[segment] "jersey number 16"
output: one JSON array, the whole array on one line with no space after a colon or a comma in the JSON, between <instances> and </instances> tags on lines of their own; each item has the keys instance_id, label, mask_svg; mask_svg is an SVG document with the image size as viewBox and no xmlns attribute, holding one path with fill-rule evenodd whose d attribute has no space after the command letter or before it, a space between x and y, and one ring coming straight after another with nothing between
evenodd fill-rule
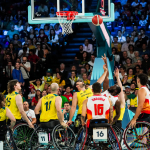
<instances>
[{"instance_id":1,"label":"jersey number 16","mask_svg":"<svg viewBox=\"0 0 150 150\"><path fill-rule=\"evenodd\" d=\"M103 113L103 104L94 104L94 107L95 115L102 115Z\"/></svg>"}]
</instances>

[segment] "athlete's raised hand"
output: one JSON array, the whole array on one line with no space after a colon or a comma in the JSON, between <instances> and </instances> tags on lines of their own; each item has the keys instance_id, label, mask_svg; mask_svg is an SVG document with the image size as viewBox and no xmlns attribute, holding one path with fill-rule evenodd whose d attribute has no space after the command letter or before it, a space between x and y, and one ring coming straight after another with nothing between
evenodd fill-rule
<instances>
[{"instance_id":1,"label":"athlete's raised hand","mask_svg":"<svg viewBox=\"0 0 150 150\"><path fill-rule=\"evenodd\" d=\"M103 55L101 59L105 62L103 63L107 64L107 59L105 54L104 52L104 57Z\"/></svg>"},{"instance_id":2,"label":"athlete's raised hand","mask_svg":"<svg viewBox=\"0 0 150 150\"><path fill-rule=\"evenodd\" d=\"M114 72L114 74L116 78L119 77L119 69L117 67Z\"/></svg>"},{"instance_id":3,"label":"athlete's raised hand","mask_svg":"<svg viewBox=\"0 0 150 150\"><path fill-rule=\"evenodd\" d=\"M107 71L108 71L106 64L103 65L104 72Z\"/></svg>"}]
</instances>

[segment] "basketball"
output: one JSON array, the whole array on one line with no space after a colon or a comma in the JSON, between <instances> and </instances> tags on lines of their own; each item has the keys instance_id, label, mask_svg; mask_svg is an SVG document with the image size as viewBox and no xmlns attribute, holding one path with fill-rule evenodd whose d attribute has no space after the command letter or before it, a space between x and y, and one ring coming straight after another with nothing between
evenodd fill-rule
<instances>
[{"instance_id":1,"label":"basketball","mask_svg":"<svg viewBox=\"0 0 150 150\"><path fill-rule=\"evenodd\" d=\"M100 26L98 25L102 24L103 20L101 16L100 15L96 15L92 18L92 23L96 26Z\"/></svg>"}]
</instances>

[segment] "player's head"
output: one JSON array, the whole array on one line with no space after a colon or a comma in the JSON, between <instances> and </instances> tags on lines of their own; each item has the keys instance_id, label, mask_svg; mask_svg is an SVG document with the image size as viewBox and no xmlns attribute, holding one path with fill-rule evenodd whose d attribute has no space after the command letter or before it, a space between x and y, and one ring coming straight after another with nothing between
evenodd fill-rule
<instances>
[{"instance_id":1,"label":"player's head","mask_svg":"<svg viewBox=\"0 0 150 150\"><path fill-rule=\"evenodd\" d=\"M80 80L77 80L76 85L76 87L79 91L80 89L85 87L85 85L82 79L78 79Z\"/></svg>"},{"instance_id":2,"label":"player's head","mask_svg":"<svg viewBox=\"0 0 150 150\"><path fill-rule=\"evenodd\" d=\"M64 108L67 112L68 111L70 110L70 106L69 102L65 102L64 104Z\"/></svg>"},{"instance_id":3,"label":"player's head","mask_svg":"<svg viewBox=\"0 0 150 150\"><path fill-rule=\"evenodd\" d=\"M4 96L1 92L0 94L0 110L3 106L4 108L5 103L4 100Z\"/></svg>"},{"instance_id":4,"label":"player's head","mask_svg":"<svg viewBox=\"0 0 150 150\"><path fill-rule=\"evenodd\" d=\"M26 100L24 103L23 101L23 107L26 112L29 108L29 104Z\"/></svg>"},{"instance_id":5,"label":"player's head","mask_svg":"<svg viewBox=\"0 0 150 150\"><path fill-rule=\"evenodd\" d=\"M141 86L145 86L147 84L148 80L148 76L146 74L140 73L142 74L137 75L137 83L138 87Z\"/></svg>"},{"instance_id":6,"label":"player's head","mask_svg":"<svg viewBox=\"0 0 150 150\"><path fill-rule=\"evenodd\" d=\"M54 93L58 92L59 88L59 85L56 83L52 83L50 87L51 88L51 92Z\"/></svg>"},{"instance_id":7,"label":"player's head","mask_svg":"<svg viewBox=\"0 0 150 150\"><path fill-rule=\"evenodd\" d=\"M7 89L8 93L12 93L14 91L20 91L21 89L20 82L19 84L18 80L12 80L8 82Z\"/></svg>"},{"instance_id":8,"label":"player's head","mask_svg":"<svg viewBox=\"0 0 150 150\"><path fill-rule=\"evenodd\" d=\"M117 95L121 92L121 88L117 85L113 85L115 86L111 86L108 90L110 94L114 96Z\"/></svg>"},{"instance_id":9,"label":"player's head","mask_svg":"<svg viewBox=\"0 0 150 150\"><path fill-rule=\"evenodd\" d=\"M99 93L100 95L101 91L101 84L97 82L92 85L92 89L93 93Z\"/></svg>"}]
</instances>

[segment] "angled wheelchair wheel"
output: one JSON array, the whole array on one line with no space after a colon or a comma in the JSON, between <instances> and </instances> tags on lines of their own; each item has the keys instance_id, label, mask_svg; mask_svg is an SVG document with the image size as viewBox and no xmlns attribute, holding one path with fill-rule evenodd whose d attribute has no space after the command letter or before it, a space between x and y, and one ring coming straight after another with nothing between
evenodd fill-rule
<instances>
[{"instance_id":1,"label":"angled wheelchair wheel","mask_svg":"<svg viewBox=\"0 0 150 150\"><path fill-rule=\"evenodd\" d=\"M149 150L150 148L150 123L146 122L136 122L136 127L134 128L130 128L128 125L124 132L124 142L128 149L130 150L134 149L139 150Z\"/></svg>"},{"instance_id":2,"label":"angled wheelchair wheel","mask_svg":"<svg viewBox=\"0 0 150 150\"><path fill-rule=\"evenodd\" d=\"M109 149L114 150L121 150L121 146L117 136L113 128L110 126L108 129L108 145L109 143L108 147Z\"/></svg>"},{"instance_id":3,"label":"angled wheelchair wheel","mask_svg":"<svg viewBox=\"0 0 150 150\"><path fill-rule=\"evenodd\" d=\"M75 146L74 150L81 150L83 146L84 140L86 142L87 137L86 136L86 131L85 127L81 127L78 132L76 138L75 142Z\"/></svg>"},{"instance_id":4,"label":"angled wheelchair wheel","mask_svg":"<svg viewBox=\"0 0 150 150\"><path fill-rule=\"evenodd\" d=\"M30 128L29 127L26 123L21 123L17 125L16 125L13 130L13 135L14 141L16 144L18 150L28 150L28 149L30 146L30 139L31 135L34 131L34 129Z\"/></svg>"},{"instance_id":5,"label":"angled wheelchair wheel","mask_svg":"<svg viewBox=\"0 0 150 150\"><path fill-rule=\"evenodd\" d=\"M44 150L42 149L46 150L51 149L55 149L51 138L52 137L51 132L52 134L52 129L37 127L33 133L32 134L30 140L30 150L42 150L40 149Z\"/></svg>"},{"instance_id":6,"label":"angled wheelchair wheel","mask_svg":"<svg viewBox=\"0 0 150 150\"><path fill-rule=\"evenodd\" d=\"M75 135L73 131L70 127L67 127L67 129L64 129L61 125L57 125L53 130L52 133L52 137L53 143L56 148L57 149L62 150L66 150L73 149L75 145Z\"/></svg>"}]
</instances>

